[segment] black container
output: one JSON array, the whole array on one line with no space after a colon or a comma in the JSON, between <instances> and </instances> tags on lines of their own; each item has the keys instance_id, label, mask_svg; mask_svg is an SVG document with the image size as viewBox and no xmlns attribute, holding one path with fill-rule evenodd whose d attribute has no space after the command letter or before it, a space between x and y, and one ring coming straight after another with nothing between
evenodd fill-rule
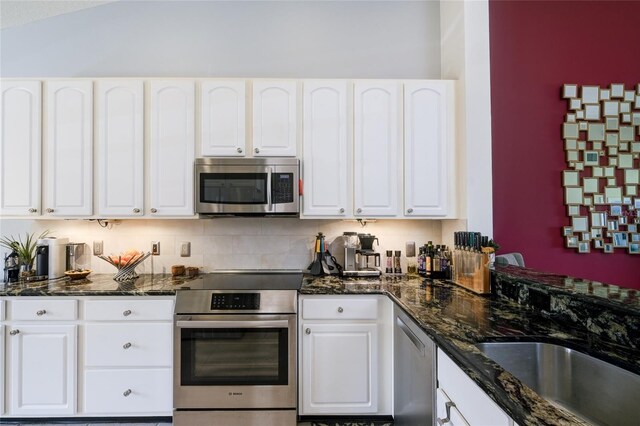
<instances>
[{"instance_id":1,"label":"black container","mask_svg":"<svg viewBox=\"0 0 640 426\"><path fill-rule=\"evenodd\" d=\"M36 276L48 276L48 272L49 248L48 246L38 246L36 250Z\"/></svg>"}]
</instances>

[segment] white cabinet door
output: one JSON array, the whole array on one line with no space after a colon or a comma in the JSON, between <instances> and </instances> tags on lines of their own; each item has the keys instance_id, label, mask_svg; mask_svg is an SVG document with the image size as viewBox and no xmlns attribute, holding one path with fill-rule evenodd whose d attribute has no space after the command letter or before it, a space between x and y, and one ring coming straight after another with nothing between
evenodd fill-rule
<instances>
[{"instance_id":1,"label":"white cabinet door","mask_svg":"<svg viewBox=\"0 0 640 426\"><path fill-rule=\"evenodd\" d=\"M1 80L1 89L0 112L1 127L0 140L0 215L33 216L40 215L41 177L41 116L42 112L41 93L41 81L11 81Z\"/></svg>"},{"instance_id":2,"label":"white cabinet door","mask_svg":"<svg viewBox=\"0 0 640 426\"><path fill-rule=\"evenodd\" d=\"M469 426L469 424L459 411L456 406L448 397L442 389L438 388L436 394L436 415L438 423L436 424L441 424L440 422L449 426Z\"/></svg>"},{"instance_id":3,"label":"white cabinet door","mask_svg":"<svg viewBox=\"0 0 640 426\"><path fill-rule=\"evenodd\" d=\"M455 404L458 411L468 424L480 426L513 426L513 421L477 384L440 349L437 350L437 365L438 385L441 391ZM441 407L438 403L438 417L442 418Z\"/></svg>"},{"instance_id":4,"label":"white cabinet door","mask_svg":"<svg viewBox=\"0 0 640 426\"><path fill-rule=\"evenodd\" d=\"M54 216L90 216L93 210L93 179L93 85L92 81L76 80L52 81L46 83L46 136L44 144L45 148L45 179L44 214Z\"/></svg>"},{"instance_id":5,"label":"white cabinet door","mask_svg":"<svg viewBox=\"0 0 640 426\"><path fill-rule=\"evenodd\" d=\"M97 143L98 215L103 216L139 216L143 214L144 169L143 104L143 81L119 80L100 80L96 83L97 131Z\"/></svg>"},{"instance_id":6,"label":"white cabinet door","mask_svg":"<svg viewBox=\"0 0 640 426\"><path fill-rule=\"evenodd\" d=\"M258 80L253 82L253 156L296 156L297 148L297 82L282 80Z\"/></svg>"},{"instance_id":7,"label":"white cabinet door","mask_svg":"<svg viewBox=\"0 0 640 426\"><path fill-rule=\"evenodd\" d=\"M10 415L40 415L49 416L74 414L76 409L76 353L77 325L36 325L15 324L6 327L10 330L7 337L8 347L9 366L7 370L12 377L8 391L11 395L9 411Z\"/></svg>"},{"instance_id":8,"label":"white cabinet door","mask_svg":"<svg viewBox=\"0 0 640 426\"><path fill-rule=\"evenodd\" d=\"M194 182L195 130L194 126L195 114L195 89L193 81L152 81L149 86L150 98L150 144L149 148L150 158L150 196L149 213L154 216L192 216L194 212L193 190Z\"/></svg>"},{"instance_id":9,"label":"white cabinet door","mask_svg":"<svg viewBox=\"0 0 640 426\"><path fill-rule=\"evenodd\" d=\"M402 154L399 95L399 84L395 81L382 81L378 82L356 82L354 88L354 216L359 217L375 217L396 216L399 212L402 190L400 177Z\"/></svg>"},{"instance_id":10,"label":"white cabinet door","mask_svg":"<svg viewBox=\"0 0 640 426\"><path fill-rule=\"evenodd\" d=\"M443 216L448 215L448 197L449 169L452 165L453 143L453 81L421 81L417 82L405 83L404 90L404 215L408 217Z\"/></svg>"},{"instance_id":11,"label":"white cabinet door","mask_svg":"<svg viewBox=\"0 0 640 426\"><path fill-rule=\"evenodd\" d=\"M201 86L200 95L201 135L201 155L206 156L246 156L246 122L245 118L246 112L246 82L242 80L214 80L212 81L204 81Z\"/></svg>"},{"instance_id":12,"label":"white cabinet door","mask_svg":"<svg viewBox=\"0 0 640 426\"><path fill-rule=\"evenodd\" d=\"M343 217L352 215L350 185L348 176L350 171L349 152L348 145L350 141L347 122L348 116L347 104L348 94L348 86L346 81L305 81L303 91L303 180L304 184L303 207L303 214L307 216L320 216Z\"/></svg>"},{"instance_id":13,"label":"white cabinet door","mask_svg":"<svg viewBox=\"0 0 640 426\"><path fill-rule=\"evenodd\" d=\"M378 409L378 341L377 324L324 324L302 323L302 385L300 390L302 403L301 414L350 414L375 413Z\"/></svg>"}]
</instances>

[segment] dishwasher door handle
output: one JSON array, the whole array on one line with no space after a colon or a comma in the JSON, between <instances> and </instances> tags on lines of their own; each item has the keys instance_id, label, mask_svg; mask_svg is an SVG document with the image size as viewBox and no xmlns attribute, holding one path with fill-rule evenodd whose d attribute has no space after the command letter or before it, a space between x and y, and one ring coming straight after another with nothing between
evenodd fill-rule
<instances>
[{"instance_id":1,"label":"dishwasher door handle","mask_svg":"<svg viewBox=\"0 0 640 426\"><path fill-rule=\"evenodd\" d=\"M236 328L288 328L288 320L275 320L253 321L245 321L241 320L237 321L217 321L213 320L209 321L190 321L176 321L176 327L181 328L191 328L214 329L218 329L225 328L229 329Z\"/></svg>"},{"instance_id":2,"label":"dishwasher door handle","mask_svg":"<svg viewBox=\"0 0 640 426\"><path fill-rule=\"evenodd\" d=\"M421 357L425 357L425 346L416 335L412 332L404 321L400 317L396 317L396 324L404 333L414 345L420 353Z\"/></svg>"}]
</instances>

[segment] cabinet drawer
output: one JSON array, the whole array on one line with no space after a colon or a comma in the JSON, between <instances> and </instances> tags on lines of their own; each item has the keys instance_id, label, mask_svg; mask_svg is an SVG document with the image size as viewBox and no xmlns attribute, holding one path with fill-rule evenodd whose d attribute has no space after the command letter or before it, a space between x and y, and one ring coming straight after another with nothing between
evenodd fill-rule
<instances>
[{"instance_id":1,"label":"cabinet drawer","mask_svg":"<svg viewBox=\"0 0 640 426\"><path fill-rule=\"evenodd\" d=\"M302 313L303 319L325 319L348 320L376 320L378 316L378 300L373 298L361 299L363 298L337 298L317 299L305 298L302 303Z\"/></svg>"},{"instance_id":2,"label":"cabinet drawer","mask_svg":"<svg viewBox=\"0 0 640 426\"><path fill-rule=\"evenodd\" d=\"M437 370L439 387L443 390L445 395L455 404L457 409L470 425L486 426L510 426L512 423L510 418L477 384L440 349L437 350Z\"/></svg>"},{"instance_id":3,"label":"cabinet drawer","mask_svg":"<svg viewBox=\"0 0 640 426\"><path fill-rule=\"evenodd\" d=\"M85 302L85 319L92 321L106 321L121 320L125 321L150 320L172 320L173 308L173 299L161 300L139 300L119 299L117 300L89 300Z\"/></svg>"},{"instance_id":4,"label":"cabinet drawer","mask_svg":"<svg viewBox=\"0 0 640 426\"><path fill-rule=\"evenodd\" d=\"M94 323L86 325L85 342L85 365L89 367L126 367L147 366L154 367L161 366L170 367L172 363L172 323L138 323L128 324L120 323L116 324Z\"/></svg>"},{"instance_id":5,"label":"cabinet drawer","mask_svg":"<svg viewBox=\"0 0 640 426\"><path fill-rule=\"evenodd\" d=\"M172 369L144 369L92 370L85 371L84 378L84 409L85 413L114 415L117 414L152 413L171 415L172 409Z\"/></svg>"},{"instance_id":6,"label":"cabinet drawer","mask_svg":"<svg viewBox=\"0 0 640 426\"><path fill-rule=\"evenodd\" d=\"M40 321L63 320L75 320L77 317L77 300L73 299L63 300L46 298L30 299L10 300L9 320L30 320Z\"/></svg>"}]
</instances>

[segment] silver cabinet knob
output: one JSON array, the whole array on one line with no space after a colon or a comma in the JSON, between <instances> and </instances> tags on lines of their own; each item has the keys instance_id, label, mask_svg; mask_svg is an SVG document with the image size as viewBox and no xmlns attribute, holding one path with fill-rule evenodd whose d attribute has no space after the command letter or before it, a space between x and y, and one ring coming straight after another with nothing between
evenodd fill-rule
<instances>
[{"instance_id":1,"label":"silver cabinet knob","mask_svg":"<svg viewBox=\"0 0 640 426\"><path fill-rule=\"evenodd\" d=\"M337 311L339 312L337 313L343 313L344 311L345 310L341 307L338 307Z\"/></svg>"},{"instance_id":2,"label":"silver cabinet knob","mask_svg":"<svg viewBox=\"0 0 640 426\"><path fill-rule=\"evenodd\" d=\"M38 210L34 208L30 208L28 211L31 213L36 213L37 211Z\"/></svg>"},{"instance_id":3,"label":"silver cabinet knob","mask_svg":"<svg viewBox=\"0 0 640 426\"><path fill-rule=\"evenodd\" d=\"M131 315L132 311L130 310L126 310L123 312L123 316L127 316Z\"/></svg>"},{"instance_id":4,"label":"silver cabinet knob","mask_svg":"<svg viewBox=\"0 0 640 426\"><path fill-rule=\"evenodd\" d=\"M409 208L408 210L407 208L407 213L409 213L409 214L413 212L413 208Z\"/></svg>"},{"instance_id":5,"label":"silver cabinet knob","mask_svg":"<svg viewBox=\"0 0 640 426\"><path fill-rule=\"evenodd\" d=\"M339 211L339 213L344 213L345 211L345 209L344 208L340 208Z\"/></svg>"},{"instance_id":6,"label":"silver cabinet knob","mask_svg":"<svg viewBox=\"0 0 640 426\"><path fill-rule=\"evenodd\" d=\"M305 333L306 334L308 335L312 333L311 332L310 328L306 328Z\"/></svg>"},{"instance_id":7,"label":"silver cabinet knob","mask_svg":"<svg viewBox=\"0 0 640 426\"><path fill-rule=\"evenodd\" d=\"M362 209L360 208L359 208L355 211L358 213L362 213Z\"/></svg>"},{"instance_id":8,"label":"silver cabinet knob","mask_svg":"<svg viewBox=\"0 0 640 426\"><path fill-rule=\"evenodd\" d=\"M46 211L48 213L53 213L54 211L55 210L51 208L47 208Z\"/></svg>"},{"instance_id":9,"label":"silver cabinet knob","mask_svg":"<svg viewBox=\"0 0 640 426\"><path fill-rule=\"evenodd\" d=\"M46 310L42 309L44 310L38 310L36 313L37 316L41 316L45 314L46 314Z\"/></svg>"},{"instance_id":10,"label":"silver cabinet knob","mask_svg":"<svg viewBox=\"0 0 640 426\"><path fill-rule=\"evenodd\" d=\"M18 334L20 333L19 329L13 329L15 330L11 330L9 334L13 336Z\"/></svg>"},{"instance_id":11,"label":"silver cabinet knob","mask_svg":"<svg viewBox=\"0 0 640 426\"><path fill-rule=\"evenodd\" d=\"M158 210L155 208L151 208L151 213L157 213Z\"/></svg>"},{"instance_id":12,"label":"silver cabinet knob","mask_svg":"<svg viewBox=\"0 0 640 426\"><path fill-rule=\"evenodd\" d=\"M131 389L128 389L123 392L123 396L127 397L132 393Z\"/></svg>"},{"instance_id":13,"label":"silver cabinet knob","mask_svg":"<svg viewBox=\"0 0 640 426\"><path fill-rule=\"evenodd\" d=\"M125 349L125 350L130 348L133 345L129 342L128 342L123 345L123 349Z\"/></svg>"},{"instance_id":14,"label":"silver cabinet knob","mask_svg":"<svg viewBox=\"0 0 640 426\"><path fill-rule=\"evenodd\" d=\"M138 208L134 208L133 211L135 213L140 213L140 209Z\"/></svg>"},{"instance_id":15,"label":"silver cabinet knob","mask_svg":"<svg viewBox=\"0 0 640 426\"><path fill-rule=\"evenodd\" d=\"M237 151L238 153L242 153L243 151L243 149L239 147L238 146Z\"/></svg>"},{"instance_id":16,"label":"silver cabinet knob","mask_svg":"<svg viewBox=\"0 0 640 426\"><path fill-rule=\"evenodd\" d=\"M260 149L259 148L255 148L254 151L255 153L259 153L260 151Z\"/></svg>"}]
</instances>

